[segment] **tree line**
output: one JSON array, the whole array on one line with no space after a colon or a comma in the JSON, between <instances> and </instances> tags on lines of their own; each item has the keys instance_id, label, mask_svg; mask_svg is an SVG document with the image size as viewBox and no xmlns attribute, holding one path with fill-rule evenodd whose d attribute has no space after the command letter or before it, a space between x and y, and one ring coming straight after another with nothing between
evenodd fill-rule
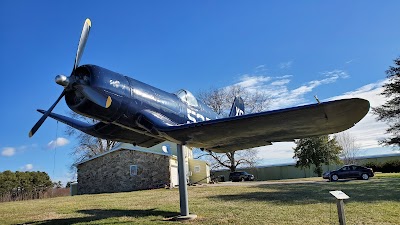
<instances>
[{"instance_id":1,"label":"tree line","mask_svg":"<svg viewBox=\"0 0 400 225\"><path fill-rule=\"evenodd\" d=\"M54 186L47 173L43 172L22 172L18 171L14 172L8 170L0 173L0 202L8 201L25 200L44 198L47 194L48 190Z\"/></svg>"}]
</instances>

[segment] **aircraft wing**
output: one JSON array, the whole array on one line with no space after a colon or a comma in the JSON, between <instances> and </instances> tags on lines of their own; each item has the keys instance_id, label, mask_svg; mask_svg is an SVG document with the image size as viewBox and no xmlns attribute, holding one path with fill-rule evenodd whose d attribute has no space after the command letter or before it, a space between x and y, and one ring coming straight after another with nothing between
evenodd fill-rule
<instances>
[{"instance_id":1,"label":"aircraft wing","mask_svg":"<svg viewBox=\"0 0 400 225\"><path fill-rule=\"evenodd\" d=\"M189 146L202 148L216 152L224 152L245 149L262 146L269 145L273 142L277 142L292 141L296 139L335 133L343 131L353 126L358 122L368 113L370 105L368 101L363 99L353 98L333 101L322 103L252 114L226 118L176 126L171 126L158 129L171 138L184 144Z\"/></svg>"}]
</instances>

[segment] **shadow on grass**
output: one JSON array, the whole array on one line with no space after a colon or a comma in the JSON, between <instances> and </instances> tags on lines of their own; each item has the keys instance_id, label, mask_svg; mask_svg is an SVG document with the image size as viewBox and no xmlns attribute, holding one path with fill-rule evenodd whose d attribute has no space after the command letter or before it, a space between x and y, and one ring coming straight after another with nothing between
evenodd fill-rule
<instances>
[{"instance_id":1,"label":"shadow on grass","mask_svg":"<svg viewBox=\"0 0 400 225\"><path fill-rule=\"evenodd\" d=\"M35 221L22 224L26 224L54 225L63 224L72 224L89 222L98 221L104 219L110 218L125 217L139 217L160 216L166 218L176 216L178 214L174 212L162 211L154 209L140 210L130 210L108 209L110 210L104 209L92 209L90 210L80 210L76 212L88 215L83 217L67 218L63 218L41 221ZM126 223L130 224L133 222L128 222Z\"/></svg>"},{"instance_id":2,"label":"shadow on grass","mask_svg":"<svg viewBox=\"0 0 400 225\"><path fill-rule=\"evenodd\" d=\"M276 204L294 205L320 203L325 203L334 201L334 197L328 192L334 190L341 190L351 197L348 201L359 202L392 201L400 202L400 179L373 179L375 180L362 181L330 182L299 184L292 184L288 183L282 184L265 184L252 187L248 187L240 193L216 195L210 198L226 201L255 201L270 202Z\"/></svg>"}]
</instances>

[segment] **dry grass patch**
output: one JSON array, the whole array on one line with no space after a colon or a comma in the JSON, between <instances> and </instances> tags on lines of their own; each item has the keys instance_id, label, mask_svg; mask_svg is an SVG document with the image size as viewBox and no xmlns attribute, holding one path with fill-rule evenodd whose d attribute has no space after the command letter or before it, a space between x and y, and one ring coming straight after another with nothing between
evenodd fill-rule
<instances>
[{"instance_id":1,"label":"dry grass patch","mask_svg":"<svg viewBox=\"0 0 400 225\"><path fill-rule=\"evenodd\" d=\"M289 183L273 183L257 185L251 183L238 186L225 186L189 187L189 201L190 211L198 215L198 219L182 223L193 224L337 224L336 202L329 193L330 190L342 190L352 198L345 202L346 217L348 224L400 224L400 176L394 175L377 174L377 176L367 181L354 180L348 181L293 184ZM168 190L164 189L109 194L87 195L20 202L0 203L0 224L145 224L177 224L164 220L179 214L179 194L178 189Z\"/></svg>"}]
</instances>

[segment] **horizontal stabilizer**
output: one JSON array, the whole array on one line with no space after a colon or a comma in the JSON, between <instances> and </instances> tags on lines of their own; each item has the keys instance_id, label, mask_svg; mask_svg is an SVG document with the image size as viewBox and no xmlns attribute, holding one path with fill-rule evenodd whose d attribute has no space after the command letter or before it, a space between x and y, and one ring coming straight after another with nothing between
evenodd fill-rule
<instances>
[{"instance_id":1,"label":"horizontal stabilizer","mask_svg":"<svg viewBox=\"0 0 400 225\"><path fill-rule=\"evenodd\" d=\"M54 113L50 113L49 116L50 117L56 120L75 128L84 132L94 126L94 125L89 124L72 118L61 115ZM45 110L39 109L37 111L43 114L47 113L46 112Z\"/></svg>"}]
</instances>

